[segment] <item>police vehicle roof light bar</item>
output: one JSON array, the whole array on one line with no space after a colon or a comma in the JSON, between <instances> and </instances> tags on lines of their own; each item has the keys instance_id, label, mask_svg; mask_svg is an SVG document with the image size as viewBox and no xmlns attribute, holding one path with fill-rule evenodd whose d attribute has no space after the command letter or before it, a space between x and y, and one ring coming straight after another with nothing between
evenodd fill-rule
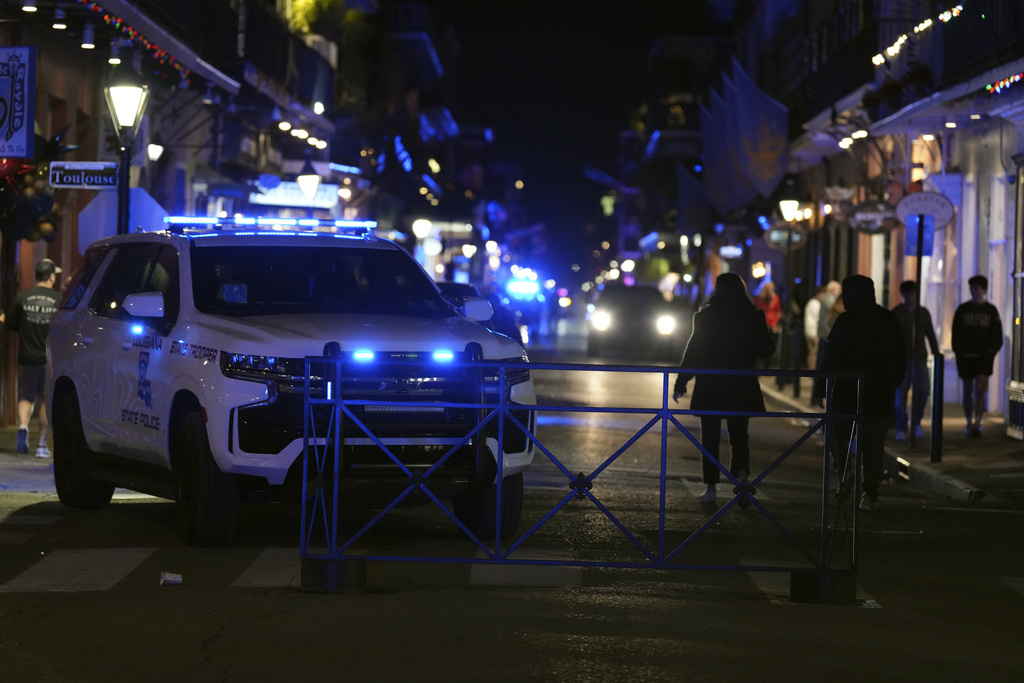
<instances>
[{"instance_id":1,"label":"police vehicle roof light bar","mask_svg":"<svg viewBox=\"0 0 1024 683\"><path fill-rule=\"evenodd\" d=\"M163 221L170 226L181 228L188 226L214 228L242 227L299 228L333 228L347 231L368 233L377 227L377 221L367 220L318 219L261 217L218 217L196 216L166 216Z\"/></svg>"}]
</instances>

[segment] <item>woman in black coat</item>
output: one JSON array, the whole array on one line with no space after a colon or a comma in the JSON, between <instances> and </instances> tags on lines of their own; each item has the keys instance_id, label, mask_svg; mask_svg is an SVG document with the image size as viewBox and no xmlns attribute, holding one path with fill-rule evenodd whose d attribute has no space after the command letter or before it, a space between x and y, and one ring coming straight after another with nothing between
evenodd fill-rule
<instances>
[{"instance_id":1,"label":"woman in black coat","mask_svg":"<svg viewBox=\"0 0 1024 683\"><path fill-rule=\"evenodd\" d=\"M680 365L685 369L753 370L757 359L769 357L775 352L775 341L767 327L764 313L753 304L748 295L742 278L733 273L724 273L717 278L715 289L707 304L694 314L692 332ZM765 406L757 375L719 375L697 374L690 406L692 410L764 412ZM725 416L732 453L730 473L740 481L749 475L749 457L748 416ZM719 459L722 416L700 415L702 445L715 459ZM702 461L703 481L708 487L700 499L704 503L715 502L716 485L720 479L720 469L705 457ZM686 394L686 385L694 373L683 371L677 377L674 387L674 401Z\"/></svg>"}]
</instances>

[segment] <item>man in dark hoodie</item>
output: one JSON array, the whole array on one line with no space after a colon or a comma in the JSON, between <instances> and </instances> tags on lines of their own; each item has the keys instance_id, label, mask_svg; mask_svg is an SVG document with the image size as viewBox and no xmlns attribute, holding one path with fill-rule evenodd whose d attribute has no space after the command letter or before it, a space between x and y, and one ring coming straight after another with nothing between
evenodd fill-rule
<instances>
[{"instance_id":1,"label":"man in dark hoodie","mask_svg":"<svg viewBox=\"0 0 1024 683\"><path fill-rule=\"evenodd\" d=\"M863 373L863 422L857 430L863 465L863 491L860 503L860 510L871 511L877 508L878 488L883 476L885 435L892 418L894 393L904 377L906 361L903 335L898 319L891 311L876 303L873 280L861 275L853 275L842 282L842 298L846 311L838 317L827 339L821 369L825 371ZM832 410L838 413L856 413L858 409L858 381L853 378L838 378L834 383ZM850 442L852 422L838 427L836 443ZM815 385L815 396L821 398L825 396L825 382L822 378Z\"/></svg>"}]
</instances>

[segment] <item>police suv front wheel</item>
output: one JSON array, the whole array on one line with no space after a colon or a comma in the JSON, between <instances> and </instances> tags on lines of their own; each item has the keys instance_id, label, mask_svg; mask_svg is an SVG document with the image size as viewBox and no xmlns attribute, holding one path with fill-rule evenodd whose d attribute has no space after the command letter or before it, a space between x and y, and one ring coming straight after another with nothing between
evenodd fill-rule
<instances>
[{"instance_id":1,"label":"police suv front wheel","mask_svg":"<svg viewBox=\"0 0 1024 683\"><path fill-rule=\"evenodd\" d=\"M53 418L54 442L53 464L55 488L62 504L68 507L88 509L101 509L110 502L115 487L112 483L94 478L91 473L92 454L87 445L83 431L77 397L73 392L67 392L56 401Z\"/></svg>"},{"instance_id":2,"label":"police suv front wheel","mask_svg":"<svg viewBox=\"0 0 1024 683\"><path fill-rule=\"evenodd\" d=\"M176 494L175 511L178 530L183 540L191 546L220 546L228 544L234 536L237 524L240 501L239 483L236 477L221 471L212 456L202 415L197 410L185 416L178 427L173 444L172 455Z\"/></svg>"}]
</instances>

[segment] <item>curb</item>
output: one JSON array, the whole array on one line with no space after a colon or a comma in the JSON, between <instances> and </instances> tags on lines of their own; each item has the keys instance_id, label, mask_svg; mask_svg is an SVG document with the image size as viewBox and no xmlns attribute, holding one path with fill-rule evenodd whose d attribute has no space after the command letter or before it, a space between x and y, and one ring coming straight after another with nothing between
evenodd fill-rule
<instances>
[{"instance_id":1,"label":"curb","mask_svg":"<svg viewBox=\"0 0 1024 683\"><path fill-rule=\"evenodd\" d=\"M924 465L911 463L899 453L886 447L884 454L884 469L895 476L896 484L906 485L913 489L955 500L976 501L986 496L985 491L956 478L943 473L934 468ZM804 412L809 406L799 402L779 391L762 383L762 391L773 399L790 407L797 411Z\"/></svg>"}]
</instances>

